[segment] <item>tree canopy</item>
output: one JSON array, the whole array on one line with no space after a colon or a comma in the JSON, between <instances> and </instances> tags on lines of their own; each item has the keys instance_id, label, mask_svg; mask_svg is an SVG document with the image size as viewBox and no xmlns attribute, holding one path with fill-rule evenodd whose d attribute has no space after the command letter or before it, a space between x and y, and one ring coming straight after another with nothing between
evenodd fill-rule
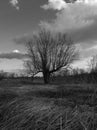
<instances>
[{"instance_id":1,"label":"tree canopy","mask_svg":"<svg viewBox=\"0 0 97 130\"><path fill-rule=\"evenodd\" d=\"M28 56L29 58L26 62L26 67L29 72L33 75L38 74L36 73L42 72L43 74L45 84L49 82L50 75L55 72L61 70L64 66L64 68L68 68L73 61L77 60L79 56L77 55L79 54L74 43L73 42L66 34L60 33L53 33L47 30L43 29L38 32L38 33L33 35L32 39L29 39L27 42L26 40L26 45L28 52Z\"/></svg>"}]
</instances>

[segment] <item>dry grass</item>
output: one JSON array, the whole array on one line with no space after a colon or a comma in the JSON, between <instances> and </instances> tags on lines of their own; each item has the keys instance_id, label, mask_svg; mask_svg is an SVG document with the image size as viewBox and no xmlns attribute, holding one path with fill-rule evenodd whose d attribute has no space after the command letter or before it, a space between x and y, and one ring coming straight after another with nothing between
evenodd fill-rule
<instances>
[{"instance_id":1,"label":"dry grass","mask_svg":"<svg viewBox=\"0 0 97 130\"><path fill-rule=\"evenodd\" d=\"M96 103L96 95L95 94L95 98L92 98L93 93L93 89L87 87L79 85L70 85L72 86L67 85L63 86L63 85L59 86L55 85L48 85L44 86L43 84L37 85L34 84L24 85L15 81L13 82L6 81L2 81L0 84L0 130L96 130L97 124L97 115L96 104L94 106L93 101L95 100Z\"/></svg>"}]
</instances>

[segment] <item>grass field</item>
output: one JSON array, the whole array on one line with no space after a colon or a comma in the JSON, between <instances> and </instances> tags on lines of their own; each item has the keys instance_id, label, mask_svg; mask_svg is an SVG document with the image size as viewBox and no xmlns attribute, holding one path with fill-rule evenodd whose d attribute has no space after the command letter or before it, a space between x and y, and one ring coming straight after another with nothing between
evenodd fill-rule
<instances>
[{"instance_id":1,"label":"grass field","mask_svg":"<svg viewBox=\"0 0 97 130\"><path fill-rule=\"evenodd\" d=\"M53 84L45 85L42 83L33 83L32 81L10 80L2 80L0 83L0 130L96 130L97 124L97 107L96 109L97 104L96 91L97 85L91 84L57 84Z\"/></svg>"}]
</instances>

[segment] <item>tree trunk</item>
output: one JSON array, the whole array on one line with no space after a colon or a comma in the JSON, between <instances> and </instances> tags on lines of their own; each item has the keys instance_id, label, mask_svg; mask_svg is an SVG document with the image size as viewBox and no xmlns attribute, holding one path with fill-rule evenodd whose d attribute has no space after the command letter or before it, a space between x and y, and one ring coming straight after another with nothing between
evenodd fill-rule
<instances>
[{"instance_id":1,"label":"tree trunk","mask_svg":"<svg viewBox=\"0 0 97 130\"><path fill-rule=\"evenodd\" d=\"M50 73L48 71L44 71L46 72L43 72L44 83L47 84L49 83L50 77Z\"/></svg>"}]
</instances>

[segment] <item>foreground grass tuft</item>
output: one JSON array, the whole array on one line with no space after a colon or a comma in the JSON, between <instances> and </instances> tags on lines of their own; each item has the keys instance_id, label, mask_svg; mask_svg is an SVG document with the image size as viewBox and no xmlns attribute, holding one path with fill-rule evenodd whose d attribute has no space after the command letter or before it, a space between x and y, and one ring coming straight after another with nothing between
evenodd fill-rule
<instances>
[{"instance_id":1,"label":"foreground grass tuft","mask_svg":"<svg viewBox=\"0 0 97 130\"><path fill-rule=\"evenodd\" d=\"M97 126L97 112L96 105L97 107L96 100L97 100L95 96L95 102L93 104L93 100L90 100L94 98L94 95L91 99L91 95L93 95L93 90L91 89L84 88L80 88L80 86L76 86L74 89L73 86L57 87L56 89L55 86L47 86L30 85L26 86L10 87L2 86L0 89L0 130L96 130ZM85 102L85 98L89 96L89 99L87 98L89 101Z\"/></svg>"},{"instance_id":2,"label":"foreground grass tuft","mask_svg":"<svg viewBox=\"0 0 97 130\"><path fill-rule=\"evenodd\" d=\"M97 122L96 113L95 114L95 121L93 118L93 113L92 108L86 105L81 106L75 106L74 108L62 106L55 106L54 102L47 102L47 99L42 100L38 98L29 99L29 100L24 97L22 98L17 98L15 99L3 106L1 112L0 117L0 130L51 130L49 129L54 130L85 130L83 129L87 128L87 130L92 130L94 124L94 127L97 127L96 120Z\"/></svg>"}]
</instances>

